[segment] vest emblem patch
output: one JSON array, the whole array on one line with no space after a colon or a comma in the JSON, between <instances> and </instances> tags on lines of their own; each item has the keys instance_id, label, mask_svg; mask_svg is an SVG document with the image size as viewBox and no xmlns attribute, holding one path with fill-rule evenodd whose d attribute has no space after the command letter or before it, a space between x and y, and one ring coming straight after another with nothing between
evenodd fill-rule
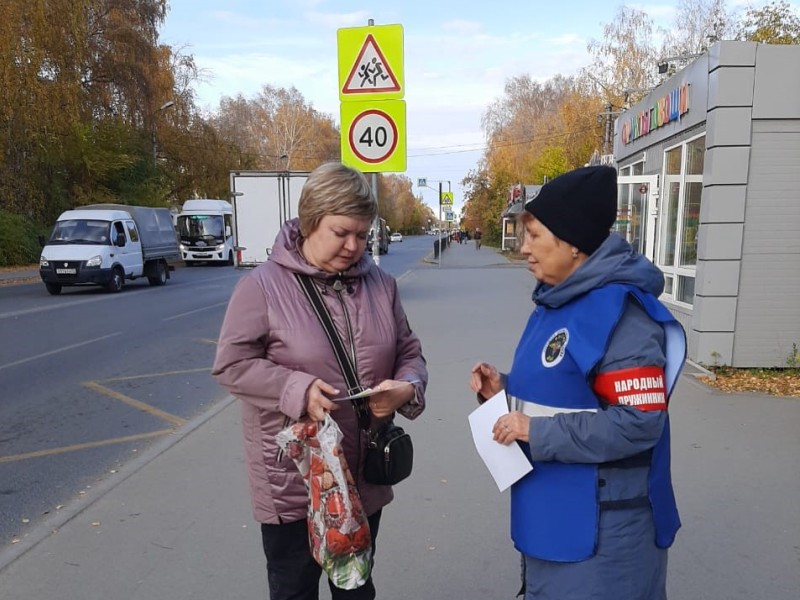
<instances>
[{"instance_id":1,"label":"vest emblem patch","mask_svg":"<svg viewBox=\"0 0 800 600\"><path fill-rule=\"evenodd\" d=\"M542 363L544 367L550 368L559 364L564 357L569 338L569 332L565 327L557 331L549 338L544 347L542 353Z\"/></svg>"}]
</instances>

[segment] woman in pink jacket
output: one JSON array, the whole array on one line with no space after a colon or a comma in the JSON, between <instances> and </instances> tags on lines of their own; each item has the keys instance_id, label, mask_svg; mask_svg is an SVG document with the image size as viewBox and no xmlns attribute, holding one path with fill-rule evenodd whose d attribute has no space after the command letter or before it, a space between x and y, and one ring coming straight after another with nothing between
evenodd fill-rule
<instances>
[{"instance_id":1,"label":"woman in pink jacket","mask_svg":"<svg viewBox=\"0 0 800 600\"><path fill-rule=\"evenodd\" d=\"M317 600L321 570L310 553L306 521L308 498L304 482L292 460L280 452L274 436L292 422L307 416L320 422L328 412L342 430L344 454L357 485L370 527L374 549L382 508L392 500L392 487L368 484L362 475L367 440L363 419L365 414L375 425L397 412L412 420L424 410L427 372L419 340L411 330L401 304L395 280L376 266L365 252L367 234L377 213L377 205L363 174L337 163L326 163L310 174L299 199L298 218L286 223L278 235L268 261L241 278L232 295L221 330L213 371L218 382L241 401L244 438L254 516L261 526L271 600ZM331 400L349 393L341 370L320 322L295 277L295 273L310 275L319 290L344 344L351 354L361 386L388 390L370 397L362 407ZM346 592L329 583L333 599L374 599L375 591L371 577L363 586Z\"/></svg>"}]
</instances>

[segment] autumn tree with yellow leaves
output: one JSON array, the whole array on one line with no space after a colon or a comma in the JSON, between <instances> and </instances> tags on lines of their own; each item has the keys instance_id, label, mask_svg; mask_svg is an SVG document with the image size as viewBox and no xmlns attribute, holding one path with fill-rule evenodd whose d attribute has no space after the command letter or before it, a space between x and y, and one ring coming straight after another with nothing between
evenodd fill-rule
<instances>
[{"instance_id":1,"label":"autumn tree with yellow leaves","mask_svg":"<svg viewBox=\"0 0 800 600\"><path fill-rule=\"evenodd\" d=\"M507 208L509 191L513 184L539 184L587 163L596 155L611 152L611 140L608 126L617 115L649 93L662 80L656 68L659 61L668 58L684 65L719 39L734 39L783 44L800 43L800 16L786 1L778 0L760 8L748 7L740 17L722 0L682 0L677 7L673 28L659 31L646 11L631 6L621 5L611 22L604 25L602 39L589 41L587 49L592 61L574 77L558 75L541 83L524 74L509 78L500 97L487 107L482 124L486 139L486 148L480 162L462 181L465 188L464 225L469 228L482 227L487 243L499 243L502 212Z\"/></svg>"}]
</instances>

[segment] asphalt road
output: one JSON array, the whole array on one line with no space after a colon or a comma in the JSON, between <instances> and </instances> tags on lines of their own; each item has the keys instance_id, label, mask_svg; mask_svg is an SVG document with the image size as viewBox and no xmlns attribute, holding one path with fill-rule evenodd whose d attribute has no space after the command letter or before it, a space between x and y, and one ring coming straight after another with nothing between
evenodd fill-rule
<instances>
[{"instance_id":1,"label":"asphalt road","mask_svg":"<svg viewBox=\"0 0 800 600\"><path fill-rule=\"evenodd\" d=\"M226 396L210 376L216 341L230 294L243 272L229 267L209 266L176 269L165 287L150 287L145 279L129 282L120 294L109 294L98 287L65 288L61 296L49 296L41 282L0 287L0 546L16 540L53 512L88 490L157 441L218 403ZM396 276L415 268L432 247L432 238L419 235L391 245L389 253L380 257L380 267Z\"/></svg>"}]
</instances>

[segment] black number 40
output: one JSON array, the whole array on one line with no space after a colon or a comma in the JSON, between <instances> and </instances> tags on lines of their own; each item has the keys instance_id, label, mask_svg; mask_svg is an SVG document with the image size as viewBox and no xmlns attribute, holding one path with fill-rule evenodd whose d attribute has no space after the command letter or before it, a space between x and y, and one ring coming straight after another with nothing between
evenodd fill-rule
<instances>
[{"instance_id":1,"label":"black number 40","mask_svg":"<svg viewBox=\"0 0 800 600\"><path fill-rule=\"evenodd\" d=\"M371 147L373 143L379 147L387 146L388 138L388 134L386 128L382 126L375 128L373 137L373 127L367 127L360 137L359 142Z\"/></svg>"}]
</instances>

